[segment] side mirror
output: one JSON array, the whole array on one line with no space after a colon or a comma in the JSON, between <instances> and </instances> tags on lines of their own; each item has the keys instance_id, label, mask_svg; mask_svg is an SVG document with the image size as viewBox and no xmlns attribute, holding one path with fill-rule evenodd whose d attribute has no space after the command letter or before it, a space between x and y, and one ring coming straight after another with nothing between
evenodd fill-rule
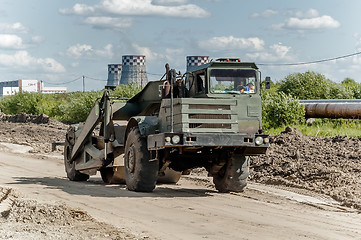
<instances>
[{"instance_id":1,"label":"side mirror","mask_svg":"<svg viewBox=\"0 0 361 240\"><path fill-rule=\"evenodd\" d=\"M265 80L265 87L266 89L270 89L271 87L271 78L270 77L266 77Z\"/></svg>"}]
</instances>

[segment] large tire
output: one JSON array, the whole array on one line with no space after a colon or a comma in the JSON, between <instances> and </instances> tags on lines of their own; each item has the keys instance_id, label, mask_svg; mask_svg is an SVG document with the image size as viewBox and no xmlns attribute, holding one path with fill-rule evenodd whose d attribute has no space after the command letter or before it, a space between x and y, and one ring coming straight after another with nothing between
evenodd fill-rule
<instances>
[{"instance_id":1,"label":"large tire","mask_svg":"<svg viewBox=\"0 0 361 240\"><path fill-rule=\"evenodd\" d=\"M125 168L125 173L126 183L128 190L134 191L147 192L151 192L155 188L158 176L159 162L158 160L149 161L150 159L150 155L147 146L146 139L140 135L139 127L135 127L130 130L127 138L125 148L124 162Z\"/></svg>"},{"instance_id":2,"label":"large tire","mask_svg":"<svg viewBox=\"0 0 361 240\"><path fill-rule=\"evenodd\" d=\"M213 181L217 190L220 192L242 192L245 187L246 187L247 183L247 179L249 175L249 158L250 157L238 154L232 154L227 160L226 164L220 169L218 173L213 176Z\"/></svg>"},{"instance_id":3,"label":"large tire","mask_svg":"<svg viewBox=\"0 0 361 240\"><path fill-rule=\"evenodd\" d=\"M71 164L70 161L72 149L73 147L72 142L74 142L73 134L69 134L69 130L68 133L67 132L66 137L64 149L64 160L65 170L67 174L68 179L72 181L85 181L89 179L89 175L85 174L82 173L76 170L75 169L75 162L74 160Z\"/></svg>"}]
</instances>

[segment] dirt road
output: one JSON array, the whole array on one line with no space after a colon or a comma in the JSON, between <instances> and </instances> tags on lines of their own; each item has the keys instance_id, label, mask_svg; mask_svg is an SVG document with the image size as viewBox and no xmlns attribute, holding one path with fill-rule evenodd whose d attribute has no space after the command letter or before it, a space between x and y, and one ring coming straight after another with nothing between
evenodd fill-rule
<instances>
[{"instance_id":1,"label":"dirt road","mask_svg":"<svg viewBox=\"0 0 361 240\"><path fill-rule=\"evenodd\" d=\"M249 184L245 192L240 194L218 194L205 177L194 177L182 178L177 185L158 185L153 193L139 193L127 191L124 185L106 185L102 182L100 177L91 177L88 182L71 182L66 179L61 158L35 157L7 152L3 150L0 154L0 186L13 188L22 193L29 198L41 201L61 201L73 208L80 208L86 211L97 220L113 225L121 230L119 239L130 237L142 239L291 239L361 239L361 214L356 210L339 206L337 202L321 195L311 195L299 194L259 184ZM110 237L101 237L97 239L117 239ZM101 229L103 223L99 223Z\"/></svg>"}]
</instances>

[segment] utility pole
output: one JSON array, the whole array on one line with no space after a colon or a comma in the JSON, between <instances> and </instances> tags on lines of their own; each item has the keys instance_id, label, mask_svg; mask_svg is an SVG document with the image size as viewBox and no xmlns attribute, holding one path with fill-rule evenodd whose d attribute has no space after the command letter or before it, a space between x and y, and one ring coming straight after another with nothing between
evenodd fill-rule
<instances>
[{"instance_id":1,"label":"utility pole","mask_svg":"<svg viewBox=\"0 0 361 240\"><path fill-rule=\"evenodd\" d=\"M83 74L82 78L83 84L83 92L85 92L85 76Z\"/></svg>"}]
</instances>

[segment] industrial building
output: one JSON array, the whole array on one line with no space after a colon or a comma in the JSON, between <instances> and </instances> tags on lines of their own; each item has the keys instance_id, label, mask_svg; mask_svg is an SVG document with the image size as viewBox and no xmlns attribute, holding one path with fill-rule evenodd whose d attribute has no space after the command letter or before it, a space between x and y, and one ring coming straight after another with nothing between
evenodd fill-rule
<instances>
[{"instance_id":1,"label":"industrial building","mask_svg":"<svg viewBox=\"0 0 361 240\"><path fill-rule=\"evenodd\" d=\"M108 73L107 86L117 86L120 84L129 84L133 83L142 87L144 87L148 82L146 70L146 57L143 55L122 55L122 64L108 64Z\"/></svg>"},{"instance_id":2,"label":"industrial building","mask_svg":"<svg viewBox=\"0 0 361 240\"><path fill-rule=\"evenodd\" d=\"M107 86L117 86L119 85L122 73L122 64L108 64L108 73Z\"/></svg>"},{"instance_id":3,"label":"industrial building","mask_svg":"<svg viewBox=\"0 0 361 240\"><path fill-rule=\"evenodd\" d=\"M143 55L123 55L122 58L122 72L120 82L120 84L127 84L134 83L138 85L139 86L144 87L148 82L146 70L146 57Z\"/></svg>"},{"instance_id":4,"label":"industrial building","mask_svg":"<svg viewBox=\"0 0 361 240\"><path fill-rule=\"evenodd\" d=\"M22 92L37 92L46 94L55 93L63 93L67 92L67 88L65 87L45 87L43 82L41 82L37 80L16 80L14 81L8 81L0 82L0 97L4 97L14 95L15 93Z\"/></svg>"}]
</instances>

